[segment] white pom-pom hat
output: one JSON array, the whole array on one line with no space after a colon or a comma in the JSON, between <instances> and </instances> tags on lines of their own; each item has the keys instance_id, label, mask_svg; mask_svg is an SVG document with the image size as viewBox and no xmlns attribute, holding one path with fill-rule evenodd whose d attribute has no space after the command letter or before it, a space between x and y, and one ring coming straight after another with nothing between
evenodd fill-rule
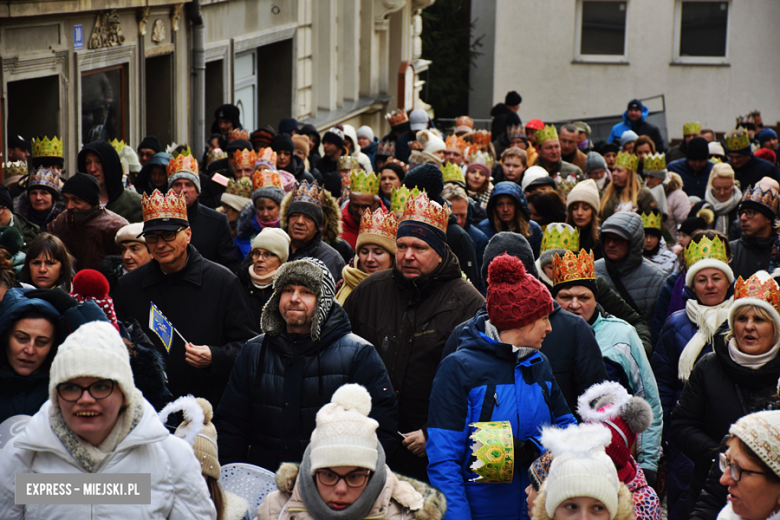
<instances>
[{"instance_id":1,"label":"white pom-pom hat","mask_svg":"<svg viewBox=\"0 0 780 520\"><path fill-rule=\"evenodd\" d=\"M310 458L312 475L318 469L340 466L355 466L375 471L378 453L376 430L379 422L367 417L371 410L371 396L363 386L356 384L347 384L339 388L333 395L330 403L323 406L318 412L316 418L317 425L312 434Z\"/></svg>"}]
</instances>

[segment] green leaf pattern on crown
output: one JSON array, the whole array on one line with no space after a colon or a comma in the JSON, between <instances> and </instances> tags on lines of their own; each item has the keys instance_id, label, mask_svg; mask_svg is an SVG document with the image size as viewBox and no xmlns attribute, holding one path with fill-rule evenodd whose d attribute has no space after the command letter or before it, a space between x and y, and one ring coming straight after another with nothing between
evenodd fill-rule
<instances>
[{"instance_id":1,"label":"green leaf pattern on crown","mask_svg":"<svg viewBox=\"0 0 780 520\"><path fill-rule=\"evenodd\" d=\"M353 170L350 175L350 192L353 193L369 194L376 195L379 193L379 179L375 173L367 174L364 170L360 170Z\"/></svg>"},{"instance_id":2,"label":"green leaf pattern on crown","mask_svg":"<svg viewBox=\"0 0 780 520\"><path fill-rule=\"evenodd\" d=\"M641 212L641 216L643 223L643 228L656 229L660 230L662 227L662 216L660 213L656 214L652 212L648 214Z\"/></svg>"},{"instance_id":3,"label":"green leaf pattern on crown","mask_svg":"<svg viewBox=\"0 0 780 520\"><path fill-rule=\"evenodd\" d=\"M684 259L687 270L697 262L704 259L711 259L720 261L728 265L728 258L725 245L720 238L716 236L712 241L708 237L704 236L698 243L691 241L685 250L684 255Z\"/></svg>"},{"instance_id":4,"label":"green leaf pattern on crown","mask_svg":"<svg viewBox=\"0 0 780 520\"><path fill-rule=\"evenodd\" d=\"M724 138L727 150L732 151L741 150L750 147L750 140L748 132L742 128L731 132Z\"/></svg>"},{"instance_id":5,"label":"green leaf pattern on crown","mask_svg":"<svg viewBox=\"0 0 780 520\"><path fill-rule=\"evenodd\" d=\"M655 171L653 172L666 170L666 161L665 154L659 153L654 154L645 156L644 161L644 171L646 172Z\"/></svg>"},{"instance_id":6,"label":"green leaf pattern on crown","mask_svg":"<svg viewBox=\"0 0 780 520\"><path fill-rule=\"evenodd\" d=\"M622 152L619 152L616 160L615 167L622 167L636 172L638 165L638 157L634 155Z\"/></svg>"},{"instance_id":7,"label":"green leaf pattern on crown","mask_svg":"<svg viewBox=\"0 0 780 520\"><path fill-rule=\"evenodd\" d=\"M696 135L701 132L702 126L700 122L688 122L683 125L683 135L687 136L688 135Z\"/></svg>"},{"instance_id":8,"label":"green leaf pattern on crown","mask_svg":"<svg viewBox=\"0 0 780 520\"><path fill-rule=\"evenodd\" d=\"M53 136L50 141L45 135L43 139L32 139L32 158L45 157L53 157L62 158L63 154L62 141L57 136Z\"/></svg>"},{"instance_id":9,"label":"green leaf pattern on crown","mask_svg":"<svg viewBox=\"0 0 780 520\"><path fill-rule=\"evenodd\" d=\"M558 223L551 223L544 229L541 246L541 252L545 252L554 249L563 249L576 252L579 248L580 236L579 231L566 224Z\"/></svg>"},{"instance_id":10,"label":"green leaf pattern on crown","mask_svg":"<svg viewBox=\"0 0 780 520\"><path fill-rule=\"evenodd\" d=\"M451 182L459 182L465 184L465 178L462 169L458 166L452 163L446 162L441 168L444 183Z\"/></svg>"},{"instance_id":11,"label":"green leaf pattern on crown","mask_svg":"<svg viewBox=\"0 0 780 520\"><path fill-rule=\"evenodd\" d=\"M410 191L406 186L402 186L399 188L393 188L391 196L391 212L402 212L405 210L406 204L410 196L418 197L422 192L416 187Z\"/></svg>"},{"instance_id":12,"label":"green leaf pattern on crown","mask_svg":"<svg viewBox=\"0 0 780 520\"><path fill-rule=\"evenodd\" d=\"M244 177L238 180L234 179L230 179L226 188L225 193L234 195L250 199L252 198L253 188L252 180L248 177Z\"/></svg>"},{"instance_id":13,"label":"green leaf pattern on crown","mask_svg":"<svg viewBox=\"0 0 780 520\"><path fill-rule=\"evenodd\" d=\"M565 177L557 176L555 177L556 191L561 194L567 196L571 192L575 185L579 183L582 179L576 174L573 174Z\"/></svg>"},{"instance_id":14,"label":"green leaf pattern on crown","mask_svg":"<svg viewBox=\"0 0 780 520\"><path fill-rule=\"evenodd\" d=\"M536 131L535 134L537 145L540 145L546 142L554 140L558 140L558 135L556 127L553 125L545 125L544 127Z\"/></svg>"}]
</instances>

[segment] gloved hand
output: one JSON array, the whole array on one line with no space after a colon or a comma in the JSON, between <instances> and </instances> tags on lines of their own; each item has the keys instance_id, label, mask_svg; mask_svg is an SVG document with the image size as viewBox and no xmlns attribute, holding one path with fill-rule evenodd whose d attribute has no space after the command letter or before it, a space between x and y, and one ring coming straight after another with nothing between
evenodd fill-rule
<instances>
[{"instance_id":1,"label":"gloved hand","mask_svg":"<svg viewBox=\"0 0 780 520\"><path fill-rule=\"evenodd\" d=\"M55 288L51 289L37 289L28 291L23 294L27 297L39 299L46 301L52 305L60 314L64 314L68 310L79 305L78 301L60 288Z\"/></svg>"},{"instance_id":2,"label":"gloved hand","mask_svg":"<svg viewBox=\"0 0 780 520\"><path fill-rule=\"evenodd\" d=\"M522 466L529 466L540 456L540 452L536 445L532 441L528 440L522 441L524 440L514 439L515 461Z\"/></svg>"},{"instance_id":3,"label":"gloved hand","mask_svg":"<svg viewBox=\"0 0 780 520\"><path fill-rule=\"evenodd\" d=\"M649 486L654 488L657 482L657 474L655 471L647 470L643 469L645 477Z\"/></svg>"}]
</instances>

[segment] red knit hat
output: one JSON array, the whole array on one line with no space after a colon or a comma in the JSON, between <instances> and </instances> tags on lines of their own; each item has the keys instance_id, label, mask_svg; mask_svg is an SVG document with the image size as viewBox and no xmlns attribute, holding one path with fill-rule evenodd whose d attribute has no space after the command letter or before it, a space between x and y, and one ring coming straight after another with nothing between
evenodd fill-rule
<instances>
[{"instance_id":1,"label":"red knit hat","mask_svg":"<svg viewBox=\"0 0 780 520\"><path fill-rule=\"evenodd\" d=\"M553 300L547 288L533 276L528 274L521 260L505 253L495 258L489 265L488 271L487 310L490 322L500 331L520 328L533 322L553 312Z\"/></svg>"},{"instance_id":2,"label":"red knit hat","mask_svg":"<svg viewBox=\"0 0 780 520\"><path fill-rule=\"evenodd\" d=\"M73 279L71 296L75 298L81 303L88 301L94 301L101 309L115 328L119 329L113 301L109 294L110 287L109 283L103 274L95 270L89 269L83 269L77 273Z\"/></svg>"},{"instance_id":3,"label":"red knit hat","mask_svg":"<svg viewBox=\"0 0 780 520\"><path fill-rule=\"evenodd\" d=\"M777 157L775 152L769 149L765 148L760 148L754 152L754 155L759 158L771 162L773 165L776 161Z\"/></svg>"}]
</instances>

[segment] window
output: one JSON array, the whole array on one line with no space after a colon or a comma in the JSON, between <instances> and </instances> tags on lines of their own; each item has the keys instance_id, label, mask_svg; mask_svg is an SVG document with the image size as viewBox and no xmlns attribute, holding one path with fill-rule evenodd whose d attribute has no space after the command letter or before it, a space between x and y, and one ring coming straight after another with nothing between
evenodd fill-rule
<instances>
[{"instance_id":1,"label":"window","mask_svg":"<svg viewBox=\"0 0 780 520\"><path fill-rule=\"evenodd\" d=\"M609 1L592 1L582 0L581 5L581 27L579 43L579 54L584 57L589 56L625 56L626 16L627 2Z\"/></svg>"},{"instance_id":2,"label":"window","mask_svg":"<svg viewBox=\"0 0 780 520\"><path fill-rule=\"evenodd\" d=\"M81 96L82 144L86 144L99 139L110 140L117 139L127 141L125 125L126 121L126 90L125 65L120 65L82 73Z\"/></svg>"},{"instance_id":3,"label":"window","mask_svg":"<svg viewBox=\"0 0 780 520\"><path fill-rule=\"evenodd\" d=\"M727 28L728 16L728 2L682 1L680 17L679 57L689 56L694 57L726 57Z\"/></svg>"}]
</instances>

